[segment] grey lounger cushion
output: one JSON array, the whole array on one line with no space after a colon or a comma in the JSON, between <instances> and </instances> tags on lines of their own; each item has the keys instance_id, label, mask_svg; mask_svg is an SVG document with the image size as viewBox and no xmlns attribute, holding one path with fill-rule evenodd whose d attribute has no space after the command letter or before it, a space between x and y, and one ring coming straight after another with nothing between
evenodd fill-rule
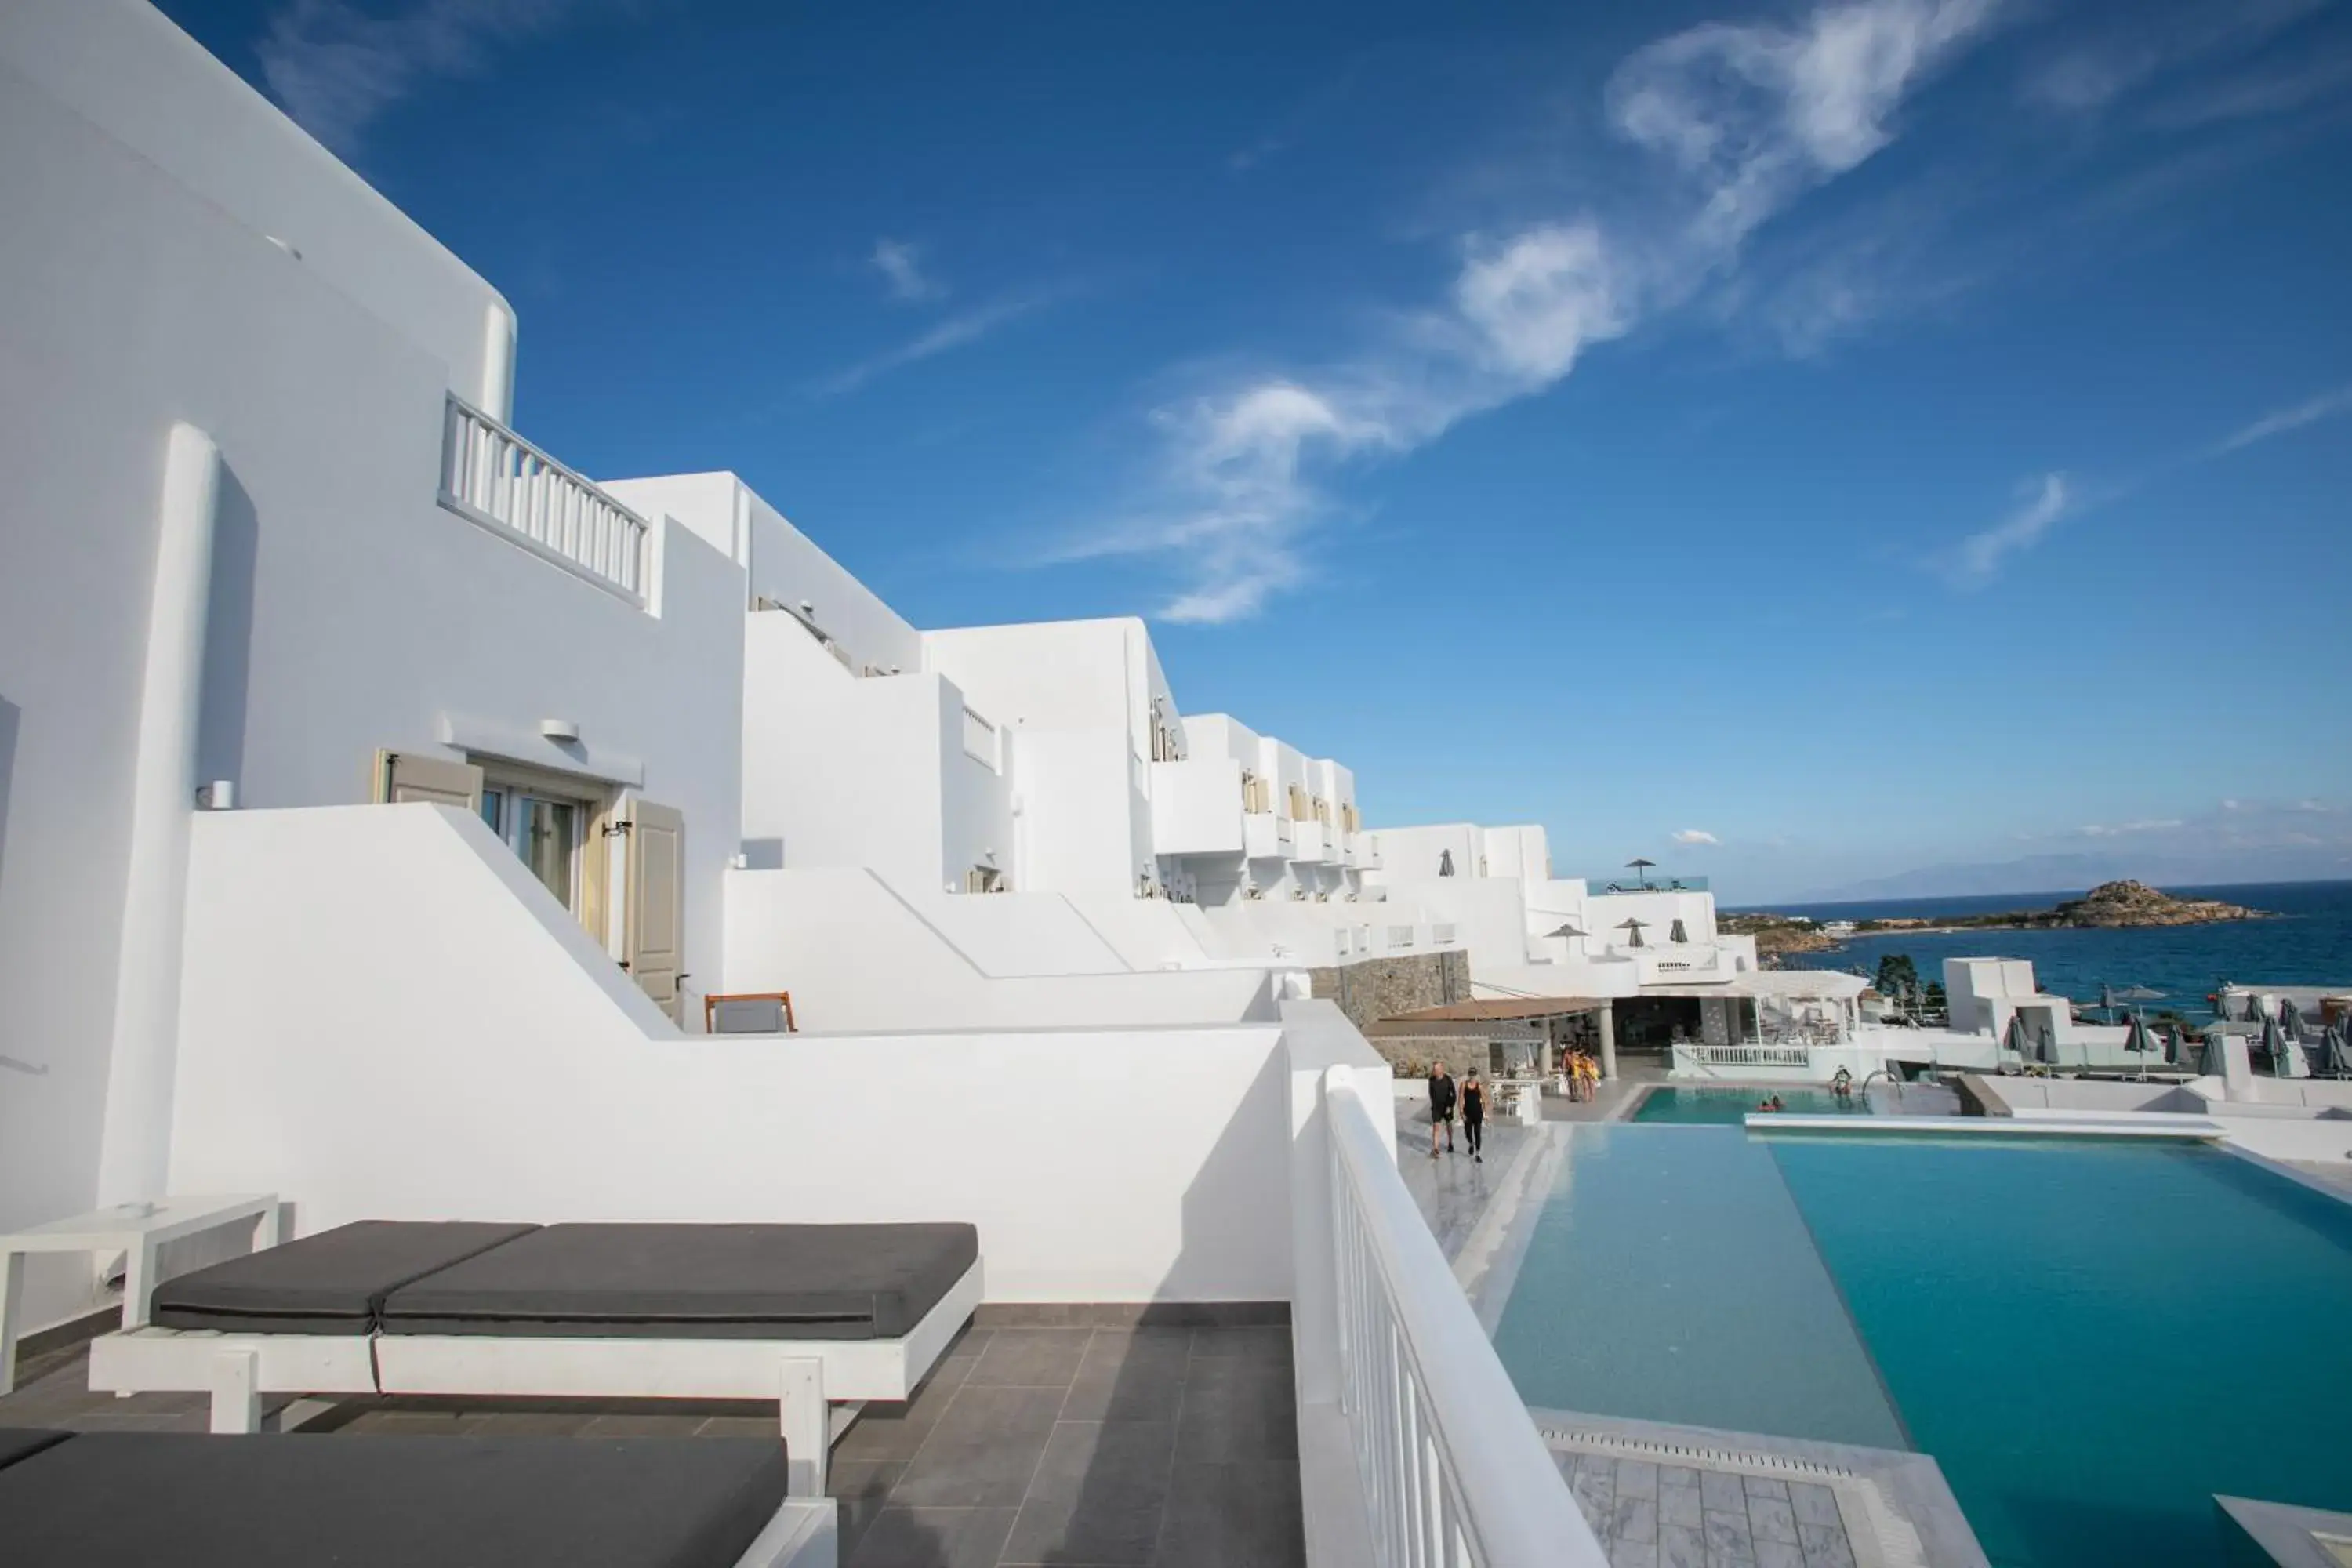
<instances>
[{"instance_id":1,"label":"grey lounger cushion","mask_svg":"<svg viewBox=\"0 0 2352 1568\"><path fill-rule=\"evenodd\" d=\"M34 1428L0 1428L0 1469L68 1439L69 1433Z\"/></svg>"},{"instance_id":2,"label":"grey lounger cushion","mask_svg":"<svg viewBox=\"0 0 2352 1568\"><path fill-rule=\"evenodd\" d=\"M249 1436L107 1433L80 1436L0 1471L0 1555L14 1568L308 1568L331 1563L339 1568L730 1568L776 1511L787 1491L782 1445L758 1439L430 1438L406 1436Z\"/></svg>"},{"instance_id":3,"label":"grey lounger cushion","mask_svg":"<svg viewBox=\"0 0 2352 1568\"><path fill-rule=\"evenodd\" d=\"M536 1226L517 1224L366 1221L351 1224L166 1280L154 1293L152 1321L164 1327L254 1332L362 1334L371 1332L386 1295L401 1285L532 1232Z\"/></svg>"},{"instance_id":4,"label":"grey lounger cushion","mask_svg":"<svg viewBox=\"0 0 2352 1568\"><path fill-rule=\"evenodd\" d=\"M976 1229L968 1224L819 1225L577 1224L551 1226L394 1290L384 1303L381 1321L387 1333L536 1336L813 1339L897 1338L908 1332L972 1265L978 1254Z\"/></svg>"}]
</instances>

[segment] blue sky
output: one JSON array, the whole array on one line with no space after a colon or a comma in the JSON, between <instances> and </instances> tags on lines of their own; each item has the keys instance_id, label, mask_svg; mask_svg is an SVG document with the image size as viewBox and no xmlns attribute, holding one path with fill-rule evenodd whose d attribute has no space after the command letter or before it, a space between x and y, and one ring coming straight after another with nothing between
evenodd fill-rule
<instances>
[{"instance_id":1,"label":"blue sky","mask_svg":"<svg viewBox=\"0 0 2352 1568\"><path fill-rule=\"evenodd\" d=\"M592 474L732 468L919 624L1146 613L1181 696L1353 764L1370 820L1543 821L1563 875L1649 856L1740 899L1781 899L1918 865L2095 852L2174 879L2352 872L2352 3L2320 0L1843 0L1837 4L975 5L729 4L712 0L163 0L171 14L504 290L522 319L518 423Z\"/></svg>"}]
</instances>

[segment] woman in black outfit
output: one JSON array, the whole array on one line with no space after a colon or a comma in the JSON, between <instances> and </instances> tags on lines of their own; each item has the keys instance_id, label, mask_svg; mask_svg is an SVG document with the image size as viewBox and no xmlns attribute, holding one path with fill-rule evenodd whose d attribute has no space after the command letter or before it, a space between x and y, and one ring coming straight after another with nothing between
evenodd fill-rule
<instances>
[{"instance_id":1,"label":"woman in black outfit","mask_svg":"<svg viewBox=\"0 0 2352 1568\"><path fill-rule=\"evenodd\" d=\"M1466 1073L1460 1089L1462 1119L1467 1148L1475 1162L1482 1163L1483 1125L1485 1110L1485 1092L1483 1084L1476 1071L1473 1069Z\"/></svg>"}]
</instances>

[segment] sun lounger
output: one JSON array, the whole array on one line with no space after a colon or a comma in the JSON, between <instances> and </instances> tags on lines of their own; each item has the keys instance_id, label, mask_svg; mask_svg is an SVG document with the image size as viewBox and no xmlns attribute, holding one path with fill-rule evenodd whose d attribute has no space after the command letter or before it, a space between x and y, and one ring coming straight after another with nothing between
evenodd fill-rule
<instances>
[{"instance_id":1,"label":"sun lounger","mask_svg":"<svg viewBox=\"0 0 2352 1568\"><path fill-rule=\"evenodd\" d=\"M189 1435L131 1433L0 1435L0 1559L15 1568L118 1568L169 1563L187 1568L285 1568L327 1563L355 1568L828 1568L835 1562L835 1510L829 1500L788 1499L785 1460L778 1445L741 1439L445 1438L352 1435L259 1443Z\"/></svg>"},{"instance_id":2,"label":"sun lounger","mask_svg":"<svg viewBox=\"0 0 2352 1568\"><path fill-rule=\"evenodd\" d=\"M370 1222L342 1227L169 1280L156 1290L152 1323L102 1337L90 1349L93 1390L209 1392L215 1432L257 1431L262 1394L777 1399L795 1495L820 1495L834 1423L830 1405L908 1398L978 1303L982 1287L976 1233L970 1225L563 1225L546 1226Z\"/></svg>"}]
</instances>

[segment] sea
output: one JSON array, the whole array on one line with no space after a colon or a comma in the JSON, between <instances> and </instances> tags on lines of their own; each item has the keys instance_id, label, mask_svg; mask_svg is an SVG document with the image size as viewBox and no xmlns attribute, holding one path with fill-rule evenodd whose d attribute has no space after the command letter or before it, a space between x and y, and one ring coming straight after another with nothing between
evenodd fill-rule
<instances>
[{"instance_id":1,"label":"sea","mask_svg":"<svg viewBox=\"0 0 2352 1568\"><path fill-rule=\"evenodd\" d=\"M2210 995L2221 983L2352 986L2352 881L2165 888L2178 898L2216 900L2276 914L2280 918L2181 927L1970 931L1946 934L1891 933L1855 937L1832 952L1788 955L1786 967L1875 972L1881 957L1897 952L1912 957L1923 979L1938 979L1946 957L1987 956L2031 960L2042 988L2080 1001L2095 1002L2103 986L2143 985L2164 994L2145 1004L2151 1016L2175 1011L2192 1022L2211 1017ZM2053 908L2081 891L1768 907L1774 912L1803 916L1818 921L1963 916Z\"/></svg>"}]
</instances>

